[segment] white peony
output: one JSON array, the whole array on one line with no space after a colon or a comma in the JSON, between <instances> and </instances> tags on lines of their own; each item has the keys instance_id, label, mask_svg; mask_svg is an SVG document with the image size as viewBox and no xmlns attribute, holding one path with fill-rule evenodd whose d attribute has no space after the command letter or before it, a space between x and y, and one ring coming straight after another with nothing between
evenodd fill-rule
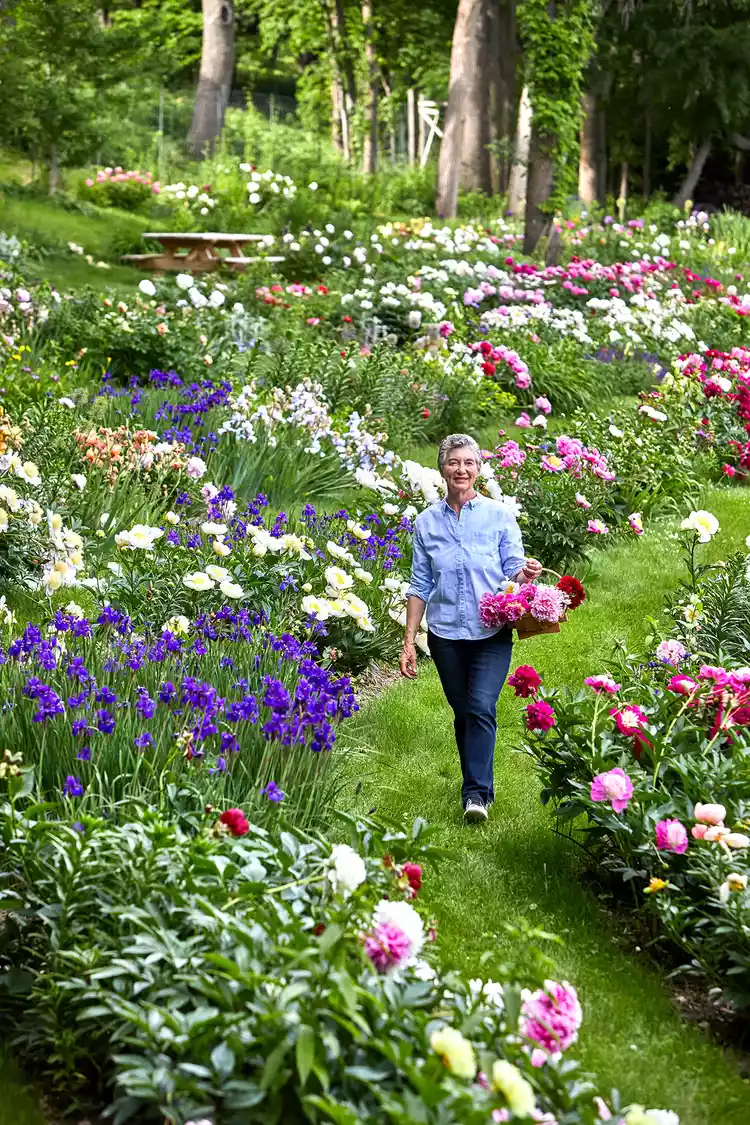
<instances>
[{"instance_id":1,"label":"white peony","mask_svg":"<svg viewBox=\"0 0 750 1125\"><path fill-rule=\"evenodd\" d=\"M333 845L331 854L328 878L335 892L346 898L366 879L366 868L363 860L349 845L343 844Z\"/></svg>"},{"instance_id":2,"label":"white peony","mask_svg":"<svg viewBox=\"0 0 750 1125\"><path fill-rule=\"evenodd\" d=\"M692 530L698 533L700 543L708 543L711 539L718 531L720 527L719 520L709 512L704 510L697 510L690 513L690 516L683 520L680 526L682 530Z\"/></svg>"},{"instance_id":3,"label":"white peony","mask_svg":"<svg viewBox=\"0 0 750 1125\"><path fill-rule=\"evenodd\" d=\"M220 592L226 597L235 600L244 597L244 591L241 586L228 580L225 580L220 583Z\"/></svg>"},{"instance_id":4,"label":"white peony","mask_svg":"<svg viewBox=\"0 0 750 1125\"><path fill-rule=\"evenodd\" d=\"M184 291L189 290L193 285L193 279L191 275L182 273L177 275L175 281L178 288Z\"/></svg>"},{"instance_id":5,"label":"white peony","mask_svg":"<svg viewBox=\"0 0 750 1125\"><path fill-rule=\"evenodd\" d=\"M185 575L182 580L184 585L189 589L199 592L205 592L214 588L215 584L206 572L199 571L191 572Z\"/></svg>"},{"instance_id":6,"label":"white peony","mask_svg":"<svg viewBox=\"0 0 750 1125\"><path fill-rule=\"evenodd\" d=\"M145 295L149 297L155 296L156 292L156 288L153 283L153 282L147 279L142 279L139 283L138 289Z\"/></svg>"}]
</instances>

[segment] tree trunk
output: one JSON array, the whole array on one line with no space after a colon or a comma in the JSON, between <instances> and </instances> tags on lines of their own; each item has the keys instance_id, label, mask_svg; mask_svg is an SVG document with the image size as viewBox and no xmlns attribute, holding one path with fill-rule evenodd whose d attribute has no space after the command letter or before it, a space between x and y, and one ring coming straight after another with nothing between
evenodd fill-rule
<instances>
[{"instance_id":1,"label":"tree trunk","mask_svg":"<svg viewBox=\"0 0 750 1125\"><path fill-rule=\"evenodd\" d=\"M594 94L589 90L583 95L582 106L583 115L580 132L580 150L579 163L578 194L581 201L587 204L595 204L597 197L597 179L596 150L597 132L596 99Z\"/></svg>"},{"instance_id":2,"label":"tree trunk","mask_svg":"<svg viewBox=\"0 0 750 1125\"><path fill-rule=\"evenodd\" d=\"M341 128L346 161L349 159L351 124L357 99L356 80L347 35L343 0L334 0L331 15L330 29L331 53L338 71L342 97L340 105Z\"/></svg>"},{"instance_id":3,"label":"tree trunk","mask_svg":"<svg viewBox=\"0 0 750 1125\"><path fill-rule=\"evenodd\" d=\"M652 126L650 109L646 108L644 143L644 157L642 179L642 190L647 201L651 191L652 138Z\"/></svg>"},{"instance_id":4,"label":"tree trunk","mask_svg":"<svg viewBox=\"0 0 750 1125\"><path fill-rule=\"evenodd\" d=\"M203 22L203 33L201 63L193 117L188 136L188 146L195 156L201 156L207 148L212 152L223 128L224 116L230 93L234 64L234 19L233 0L202 0Z\"/></svg>"},{"instance_id":5,"label":"tree trunk","mask_svg":"<svg viewBox=\"0 0 750 1125\"><path fill-rule=\"evenodd\" d=\"M530 101L528 86L524 86L522 91L518 109L517 127L512 166L510 172L508 192L508 211L515 216L519 216L525 212L529 154L532 129L533 113Z\"/></svg>"},{"instance_id":6,"label":"tree trunk","mask_svg":"<svg viewBox=\"0 0 750 1125\"><path fill-rule=\"evenodd\" d=\"M414 87L409 87L407 91L407 102L406 106L407 120L407 157L409 166L413 166L416 162L416 120L415 122L416 109L414 91Z\"/></svg>"},{"instance_id":7,"label":"tree trunk","mask_svg":"<svg viewBox=\"0 0 750 1125\"><path fill-rule=\"evenodd\" d=\"M491 191L489 152L489 89L483 75L483 65L486 57L487 13L490 0L459 0L452 42L450 82L438 168L436 207L442 217L455 217L457 211L459 184L475 190Z\"/></svg>"},{"instance_id":8,"label":"tree trunk","mask_svg":"<svg viewBox=\"0 0 750 1125\"><path fill-rule=\"evenodd\" d=\"M51 196L57 193L59 186L59 173L57 144L53 141L50 146L49 156L50 160L49 169L49 178L48 191Z\"/></svg>"},{"instance_id":9,"label":"tree trunk","mask_svg":"<svg viewBox=\"0 0 750 1125\"><path fill-rule=\"evenodd\" d=\"M619 192L618 194L617 203L619 219L621 223L625 221L628 192L628 163L624 161L621 163Z\"/></svg>"},{"instance_id":10,"label":"tree trunk","mask_svg":"<svg viewBox=\"0 0 750 1125\"><path fill-rule=\"evenodd\" d=\"M695 150L683 182L673 200L674 205L683 208L688 201L694 199L695 191L711 148L711 142L710 138L702 141Z\"/></svg>"},{"instance_id":11,"label":"tree trunk","mask_svg":"<svg viewBox=\"0 0 750 1125\"><path fill-rule=\"evenodd\" d=\"M540 136L533 126L530 147L523 250L524 254L532 254L541 239L550 227L550 218L542 209L552 193L554 174L554 158L555 138L551 136Z\"/></svg>"},{"instance_id":12,"label":"tree trunk","mask_svg":"<svg viewBox=\"0 0 750 1125\"><path fill-rule=\"evenodd\" d=\"M342 131L341 127L342 93L341 87L337 77L334 75L331 80L331 138L333 147L335 151L341 154L343 153Z\"/></svg>"},{"instance_id":13,"label":"tree trunk","mask_svg":"<svg viewBox=\"0 0 750 1125\"><path fill-rule=\"evenodd\" d=\"M597 189L599 202L602 206L606 205L608 173L607 133L606 111L602 106L597 113L597 150L598 154L597 165Z\"/></svg>"},{"instance_id":14,"label":"tree trunk","mask_svg":"<svg viewBox=\"0 0 750 1125\"><path fill-rule=\"evenodd\" d=\"M372 9L371 0L363 0L361 9L365 48L365 54L368 70L368 80L365 110L365 120L366 126L363 150L363 171L367 174L374 174L377 167L378 133L378 75L377 60L373 35Z\"/></svg>"}]
</instances>

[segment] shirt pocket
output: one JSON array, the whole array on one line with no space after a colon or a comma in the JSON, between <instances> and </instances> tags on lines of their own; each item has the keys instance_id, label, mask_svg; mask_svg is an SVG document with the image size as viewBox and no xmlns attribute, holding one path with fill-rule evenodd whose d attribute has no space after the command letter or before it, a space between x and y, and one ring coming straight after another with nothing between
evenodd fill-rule
<instances>
[{"instance_id":1,"label":"shirt pocket","mask_svg":"<svg viewBox=\"0 0 750 1125\"><path fill-rule=\"evenodd\" d=\"M499 531L489 529L472 531L467 547L470 557L485 559L494 559L499 561L500 557Z\"/></svg>"}]
</instances>

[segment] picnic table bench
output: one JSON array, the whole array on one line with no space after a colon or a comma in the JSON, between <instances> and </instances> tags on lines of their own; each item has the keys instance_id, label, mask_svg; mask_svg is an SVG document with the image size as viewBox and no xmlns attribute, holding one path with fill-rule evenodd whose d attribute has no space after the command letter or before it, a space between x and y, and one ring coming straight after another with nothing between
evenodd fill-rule
<instances>
[{"instance_id":1,"label":"picnic table bench","mask_svg":"<svg viewBox=\"0 0 750 1125\"><path fill-rule=\"evenodd\" d=\"M243 270L248 264L262 260L257 257L245 257L243 247L253 243L263 243L265 236L257 234L209 232L147 232L142 237L158 241L163 246L162 252L122 255L122 261L131 263L151 272L182 271L203 272L216 270L222 264L236 270ZM262 261L279 262L285 259L280 256L263 256ZM218 250L229 250L228 256L221 256Z\"/></svg>"}]
</instances>

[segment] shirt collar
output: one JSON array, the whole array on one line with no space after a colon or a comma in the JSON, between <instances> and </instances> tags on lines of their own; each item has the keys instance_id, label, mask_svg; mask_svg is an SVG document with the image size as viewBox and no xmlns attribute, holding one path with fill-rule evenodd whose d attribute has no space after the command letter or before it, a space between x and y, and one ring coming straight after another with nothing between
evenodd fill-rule
<instances>
[{"instance_id":1,"label":"shirt collar","mask_svg":"<svg viewBox=\"0 0 750 1125\"><path fill-rule=\"evenodd\" d=\"M463 507L471 509L475 508L482 499L481 494L477 494L475 497L467 501L466 502ZM446 498L443 498L442 503L445 510L453 511L448 504Z\"/></svg>"}]
</instances>

